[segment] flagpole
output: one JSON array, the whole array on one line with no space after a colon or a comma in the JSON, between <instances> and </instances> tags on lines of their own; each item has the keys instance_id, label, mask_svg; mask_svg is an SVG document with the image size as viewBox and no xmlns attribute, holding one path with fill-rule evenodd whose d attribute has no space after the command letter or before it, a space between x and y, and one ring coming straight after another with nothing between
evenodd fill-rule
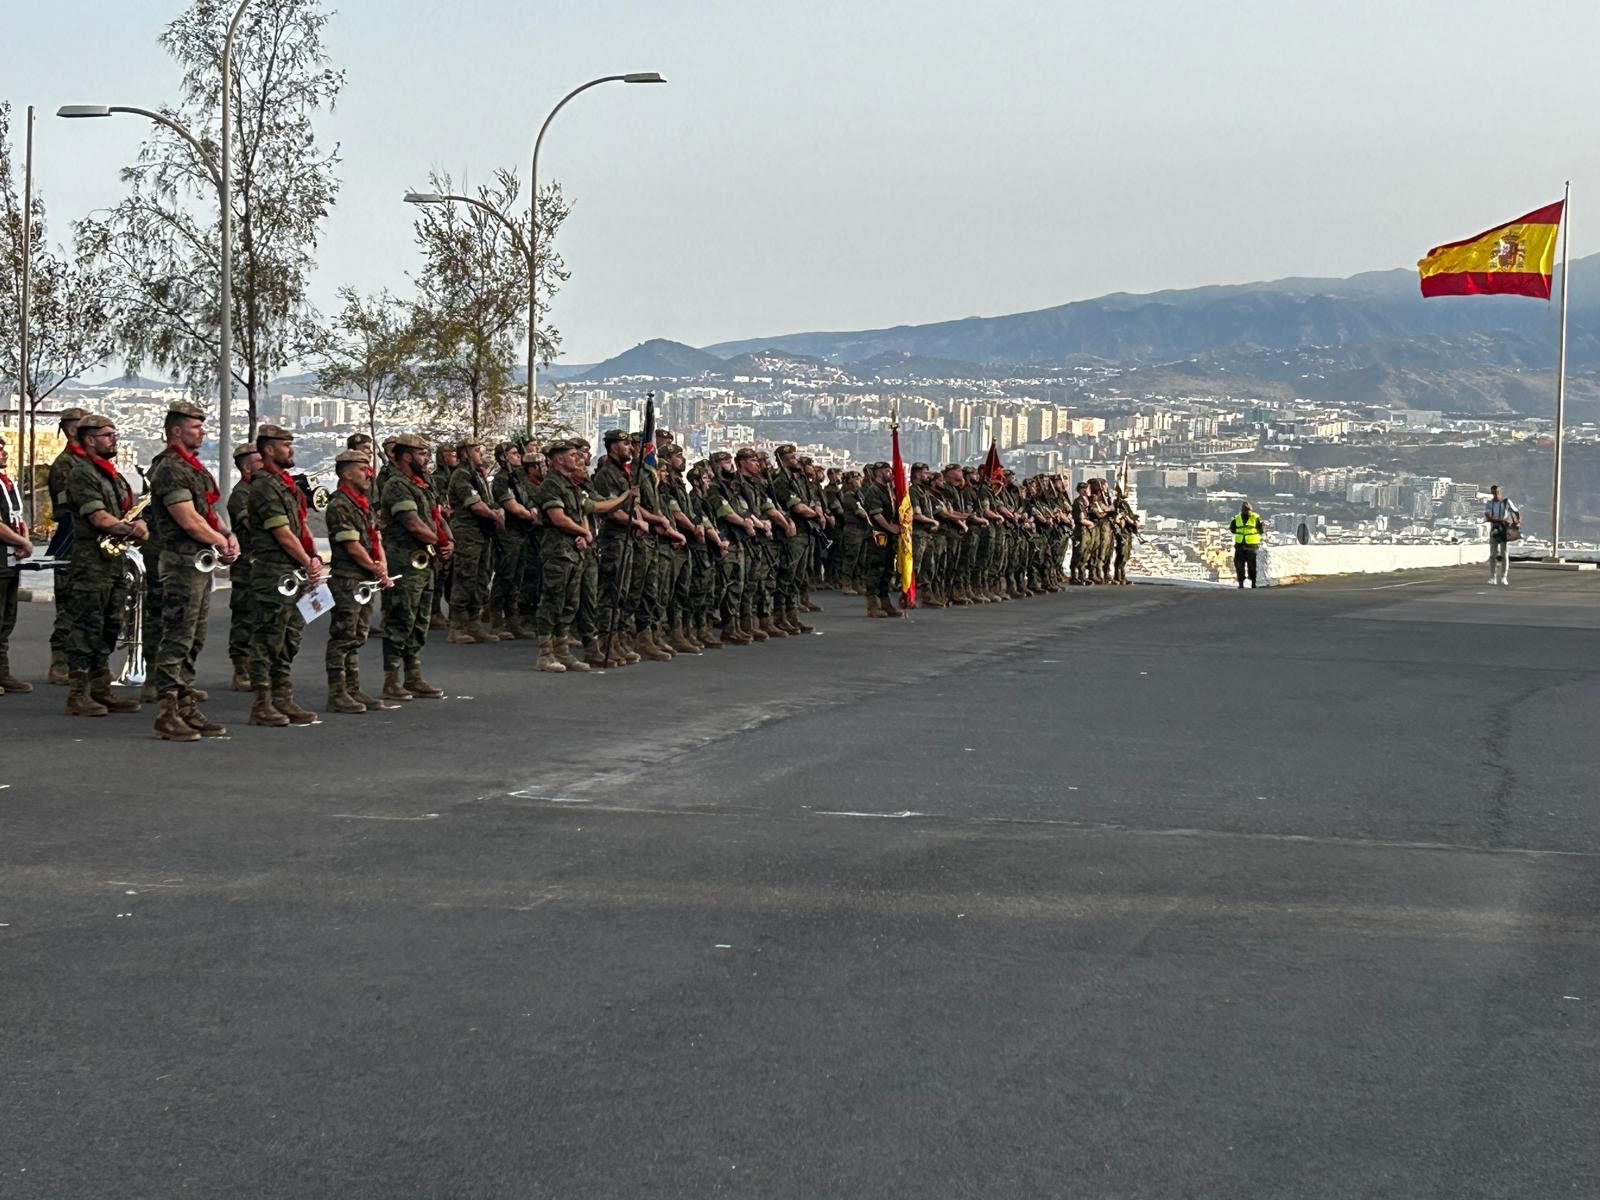
<instances>
[{"instance_id":1,"label":"flagpole","mask_svg":"<svg viewBox=\"0 0 1600 1200\"><path fill-rule=\"evenodd\" d=\"M1564 397L1567 349L1568 303L1570 288L1570 268L1568 252L1570 232L1570 181L1566 182L1562 214L1562 275L1557 383L1555 412L1551 560L1560 560L1559 545L1563 467Z\"/></svg>"}]
</instances>

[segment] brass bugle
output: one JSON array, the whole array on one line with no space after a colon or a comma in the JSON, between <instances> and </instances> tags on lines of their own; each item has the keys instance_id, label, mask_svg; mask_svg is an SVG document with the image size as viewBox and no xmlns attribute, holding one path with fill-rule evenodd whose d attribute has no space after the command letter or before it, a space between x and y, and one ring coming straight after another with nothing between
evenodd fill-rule
<instances>
[{"instance_id":1,"label":"brass bugle","mask_svg":"<svg viewBox=\"0 0 1600 1200\"><path fill-rule=\"evenodd\" d=\"M291 597L299 595L309 582L309 578L306 572L300 569L295 569L280 578L277 585L277 591L280 595Z\"/></svg>"},{"instance_id":2,"label":"brass bugle","mask_svg":"<svg viewBox=\"0 0 1600 1200\"><path fill-rule=\"evenodd\" d=\"M430 566L437 553L434 545L428 545L415 552L409 561L413 570L425 570Z\"/></svg>"},{"instance_id":3,"label":"brass bugle","mask_svg":"<svg viewBox=\"0 0 1600 1200\"><path fill-rule=\"evenodd\" d=\"M120 535L105 534L98 537L98 545L102 553L108 557L119 557L125 554L127 550L137 544L137 539L131 535ZM141 518L143 513L149 506L153 498L152 494L146 493L137 500L123 517L123 521L131 523Z\"/></svg>"},{"instance_id":4,"label":"brass bugle","mask_svg":"<svg viewBox=\"0 0 1600 1200\"><path fill-rule=\"evenodd\" d=\"M358 605L364 606L370 603L379 590L380 585L377 581L369 580L357 584L353 591L353 598Z\"/></svg>"},{"instance_id":5,"label":"brass bugle","mask_svg":"<svg viewBox=\"0 0 1600 1200\"><path fill-rule=\"evenodd\" d=\"M198 551L194 559L194 566L197 571L206 574L214 573L220 561L218 553L215 549L208 547Z\"/></svg>"}]
</instances>

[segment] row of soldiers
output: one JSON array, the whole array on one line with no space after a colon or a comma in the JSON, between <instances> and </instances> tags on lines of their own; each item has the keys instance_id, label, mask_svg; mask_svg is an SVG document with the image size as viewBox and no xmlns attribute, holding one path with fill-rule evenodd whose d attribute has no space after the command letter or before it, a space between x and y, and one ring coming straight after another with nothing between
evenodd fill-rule
<instances>
[{"instance_id":1,"label":"row of soldiers","mask_svg":"<svg viewBox=\"0 0 1600 1200\"><path fill-rule=\"evenodd\" d=\"M58 521L85 526L73 543L52 645L51 680L69 684L67 712L90 717L140 708L110 691L109 658L119 643L128 581L120 548L144 549L145 655L150 671L141 700L157 703L157 733L174 741L225 733L199 710L193 668L204 641L212 566L228 563L233 581L229 643L235 689L252 692L251 723L269 726L311 723L317 715L296 702L290 678L304 626L300 600L326 582L332 597L326 651L327 711L355 714L444 694L421 675L427 632L441 622L437 597L448 592L448 640L461 644L536 637L539 670L580 672L811 632L812 590L829 584L867 598L868 616L902 615L893 568L900 527L888 462L861 472L826 472L785 443L771 460L759 450L722 451L692 466L666 430L657 460L640 465L640 435L608 430L599 460L583 439L500 443L491 476L484 445L470 440L442 448L438 465L428 440L409 434L385 442L382 469L374 470L370 439L356 434L335 462L338 484L326 504L329 562L319 558L309 525L306 480L294 476L294 434L271 424L232 452L241 479L222 513L215 481L196 456L204 438L204 410L175 402L166 418L167 446L152 463L142 501L115 470L116 430L109 418L68 410L62 421L71 443L51 470L49 485ZM1060 479L985 475L953 465L936 472L918 462L909 485L913 551L921 592L930 607L993 601L1058 590L1064 582L1121 582L1137 519L1125 501L1096 480L1071 497ZM362 688L358 654L372 631L372 594L381 594L384 685L375 697ZM1070 542L1073 572L1062 573Z\"/></svg>"}]
</instances>

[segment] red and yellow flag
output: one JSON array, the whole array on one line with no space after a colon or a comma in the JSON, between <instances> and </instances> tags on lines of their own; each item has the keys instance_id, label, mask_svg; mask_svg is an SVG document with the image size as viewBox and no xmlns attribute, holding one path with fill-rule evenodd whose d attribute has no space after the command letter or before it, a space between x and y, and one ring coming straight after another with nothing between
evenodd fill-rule
<instances>
[{"instance_id":1,"label":"red and yellow flag","mask_svg":"<svg viewBox=\"0 0 1600 1200\"><path fill-rule=\"evenodd\" d=\"M892 427L892 465L894 496L897 513L896 520L900 528L895 551L895 574L908 606L916 606L916 595L912 535L914 520L913 509L907 486L906 470L901 456L897 427Z\"/></svg>"},{"instance_id":2,"label":"red and yellow flag","mask_svg":"<svg viewBox=\"0 0 1600 1200\"><path fill-rule=\"evenodd\" d=\"M1564 201L1559 201L1466 239L1435 247L1418 263L1422 295L1514 294L1549 299L1552 291L1552 276L1557 232L1563 215Z\"/></svg>"}]
</instances>

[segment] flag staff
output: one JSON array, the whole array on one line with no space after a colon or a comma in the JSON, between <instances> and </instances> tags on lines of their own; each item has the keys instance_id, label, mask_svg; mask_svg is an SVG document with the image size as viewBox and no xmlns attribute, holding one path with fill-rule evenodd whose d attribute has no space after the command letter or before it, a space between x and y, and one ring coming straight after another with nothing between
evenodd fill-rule
<instances>
[{"instance_id":1,"label":"flag staff","mask_svg":"<svg viewBox=\"0 0 1600 1200\"><path fill-rule=\"evenodd\" d=\"M1570 231L1570 181L1566 182L1562 213L1562 273L1557 383L1555 412L1552 529L1550 561L1560 560L1559 545L1563 466L1564 392L1567 350L1568 302L1570 290L1570 268L1568 250Z\"/></svg>"}]
</instances>

